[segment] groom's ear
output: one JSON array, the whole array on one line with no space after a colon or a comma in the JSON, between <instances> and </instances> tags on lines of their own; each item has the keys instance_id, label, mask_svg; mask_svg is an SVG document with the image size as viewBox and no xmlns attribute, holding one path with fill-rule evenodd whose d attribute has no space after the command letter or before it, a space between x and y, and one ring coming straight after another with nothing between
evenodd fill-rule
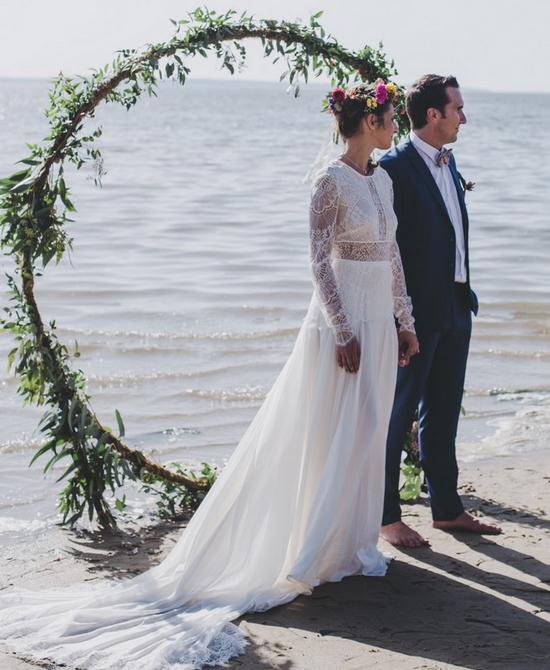
<instances>
[{"instance_id":1,"label":"groom's ear","mask_svg":"<svg viewBox=\"0 0 550 670\"><path fill-rule=\"evenodd\" d=\"M431 107L427 109L426 118L428 123L433 123L438 121L442 116L441 111L436 108Z\"/></svg>"}]
</instances>

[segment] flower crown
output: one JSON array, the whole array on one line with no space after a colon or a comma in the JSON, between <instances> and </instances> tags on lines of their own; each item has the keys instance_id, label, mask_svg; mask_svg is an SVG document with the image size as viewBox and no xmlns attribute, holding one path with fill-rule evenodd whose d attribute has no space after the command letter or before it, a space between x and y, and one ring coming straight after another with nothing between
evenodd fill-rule
<instances>
[{"instance_id":1,"label":"flower crown","mask_svg":"<svg viewBox=\"0 0 550 670\"><path fill-rule=\"evenodd\" d=\"M400 90L395 83L385 83L380 77L374 84L374 93L369 91L368 97L364 97L366 91L360 87L356 87L348 91L338 86L328 94L328 106L331 112L341 112L347 99L360 99L364 100L365 108L365 112L373 112L377 106L385 104L388 100L392 103L396 101L400 94Z\"/></svg>"}]
</instances>

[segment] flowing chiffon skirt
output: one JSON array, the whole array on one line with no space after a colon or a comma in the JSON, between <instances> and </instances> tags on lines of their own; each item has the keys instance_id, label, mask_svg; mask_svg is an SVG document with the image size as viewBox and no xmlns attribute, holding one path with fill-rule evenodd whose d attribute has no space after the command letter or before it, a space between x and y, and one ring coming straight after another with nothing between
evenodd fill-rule
<instances>
[{"instance_id":1,"label":"flowing chiffon skirt","mask_svg":"<svg viewBox=\"0 0 550 670\"><path fill-rule=\"evenodd\" d=\"M86 669L149 670L189 670L223 663L244 650L246 638L231 621L247 611L261 611L288 602L323 582L340 580L349 575L384 575L389 559L376 548L382 513L386 435L393 398L397 365L397 339L391 304L391 274L389 262L333 261L345 307L361 345L360 372L350 375L337 366L333 334L327 326L315 296L286 365L228 463L169 555L161 564L128 581L84 590L80 587L44 592L5 592L0 598L0 639L27 654Z\"/></svg>"}]
</instances>

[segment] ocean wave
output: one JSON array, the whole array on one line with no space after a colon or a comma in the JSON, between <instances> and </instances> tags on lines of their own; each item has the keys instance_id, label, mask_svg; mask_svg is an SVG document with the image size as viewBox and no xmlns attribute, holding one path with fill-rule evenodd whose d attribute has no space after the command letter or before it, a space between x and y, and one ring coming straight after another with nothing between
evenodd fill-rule
<instances>
[{"instance_id":1,"label":"ocean wave","mask_svg":"<svg viewBox=\"0 0 550 670\"><path fill-rule=\"evenodd\" d=\"M237 388L232 390L222 389L186 389L186 395L192 397L204 399L218 400L223 402L246 401L264 401L267 392L264 387L257 387Z\"/></svg>"},{"instance_id":2,"label":"ocean wave","mask_svg":"<svg viewBox=\"0 0 550 670\"><path fill-rule=\"evenodd\" d=\"M5 442L0 442L0 454L13 454L23 452L28 450L35 451L42 447L46 441L43 437L23 435L17 438L9 440Z\"/></svg>"},{"instance_id":3,"label":"ocean wave","mask_svg":"<svg viewBox=\"0 0 550 670\"><path fill-rule=\"evenodd\" d=\"M515 350L496 348L489 348L486 353L493 355L509 358L530 359L550 359L550 350Z\"/></svg>"},{"instance_id":4,"label":"ocean wave","mask_svg":"<svg viewBox=\"0 0 550 670\"><path fill-rule=\"evenodd\" d=\"M295 336L299 331L299 326L294 327L283 327L274 329L243 331L245 330L199 331L166 332L162 331L151 332L132 330L114 330L70 329L60 329L56 331L59 337L67 341L84 337L86 338L86 346L89 350L92 346L108 345L114 340L118 338L123 340L125 348L135 351L133 344L134 340L149 340L163 342L197 340L229 340L233 341L267 339L282 337ZM153 348L149 345L143 349L148 350Z\"/></svg>"},{"instance_id":5,"label":"ocean wave","mask_svg":"<svg viewBox=\"0 0 550 670\"><path fill-rule=\"evenodd\" d=\"M527 458L529 453L542 450L546 450L550 436L550 403L546 397L544 404L536 405L530 403L520 407L514 412L509 412L492 418L486 423L493 429L492 433L474 442L461 444L461 460L467 461L511 455L518 456L524 454Z\"/></svg>"},{"instance_id":6,"label":"ocean wave","mask_svg":"<svg viewBox=\"0 0 550 670\"><path fill-rule=\"evenodd\" d=\"M501 389L495 389L490 393L497 396L498 401L503 402L518 402L522 404L526 404L535 406L546 405L550 405L550 390L531 390L529 389L509 391Z\"/></svg>"}]
</instances>

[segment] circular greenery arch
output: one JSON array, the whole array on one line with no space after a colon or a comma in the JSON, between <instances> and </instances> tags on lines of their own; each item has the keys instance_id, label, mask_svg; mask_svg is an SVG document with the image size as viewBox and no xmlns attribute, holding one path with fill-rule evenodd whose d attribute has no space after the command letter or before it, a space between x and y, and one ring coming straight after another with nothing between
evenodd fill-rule
<instances>
[{"instance_id":1,"label":"circular greenery arch","mask_svg":"<svg viewBox=\"0 0 550 670\"><path fill-rule=\"evenodd\" d=\"M2 248L15 260L15 272L7 277L11 304L0 321L2 330L11 332L18 344L9 354L9 365L18 378L18 392L25 402L49 407L39 425L47 440L30 461L49 454L44 473L63 458L69 464L59 479L68 479L58 504L65 523L75 523L86 511L91 521L95 516L103 528L116 526L116 518L106 496L128 479L141 480L146 490L161 494L161 510L175 512L176 504L192 508L197 505L216 478L206 464L201 476L160 466L123 442L124 425L119 412L115 411L119 434L102 424L91 408L82 371L73 369L71 360L79 355L77 344L71 351L57 339L55 321L44 324L34 294L35 279L50 262L58 262L73 247L64 227L68 214L75 211L64 176L64 165L68 162L80 167L87 161L95 161L97 180L101 177L101 154L93 143L101 134L101 128L85 136L82 123L103 102L133 107L144 92L154 96L159 79L173 78L184 84L190 70L184 58L215 52L223 67L233 73L245 63L246 51L242 41L252 37L260 40L267 58L287 63L281 80L287 77L297 96L301 79L307 82L309 74L330 76L332 82L346 86L351 79L370 81L395 74L393 62L388 64L381 51L367 46L358 53L350 52L324 31L318 20L322 13L312 16L308 25L259 19L232 11L222 14L200 8L189 14L189 19L175 22L176 32L168 43L149 45L142 51L121 50L111 66L95 71L91 77L55 78L50 95L51 105L46 112L51 128L44 145L28 145L32 153L21 161L25 168L0 181ZM123 508L124 500L116 500L116 507Z\"/></svg>"}]
</instances>

